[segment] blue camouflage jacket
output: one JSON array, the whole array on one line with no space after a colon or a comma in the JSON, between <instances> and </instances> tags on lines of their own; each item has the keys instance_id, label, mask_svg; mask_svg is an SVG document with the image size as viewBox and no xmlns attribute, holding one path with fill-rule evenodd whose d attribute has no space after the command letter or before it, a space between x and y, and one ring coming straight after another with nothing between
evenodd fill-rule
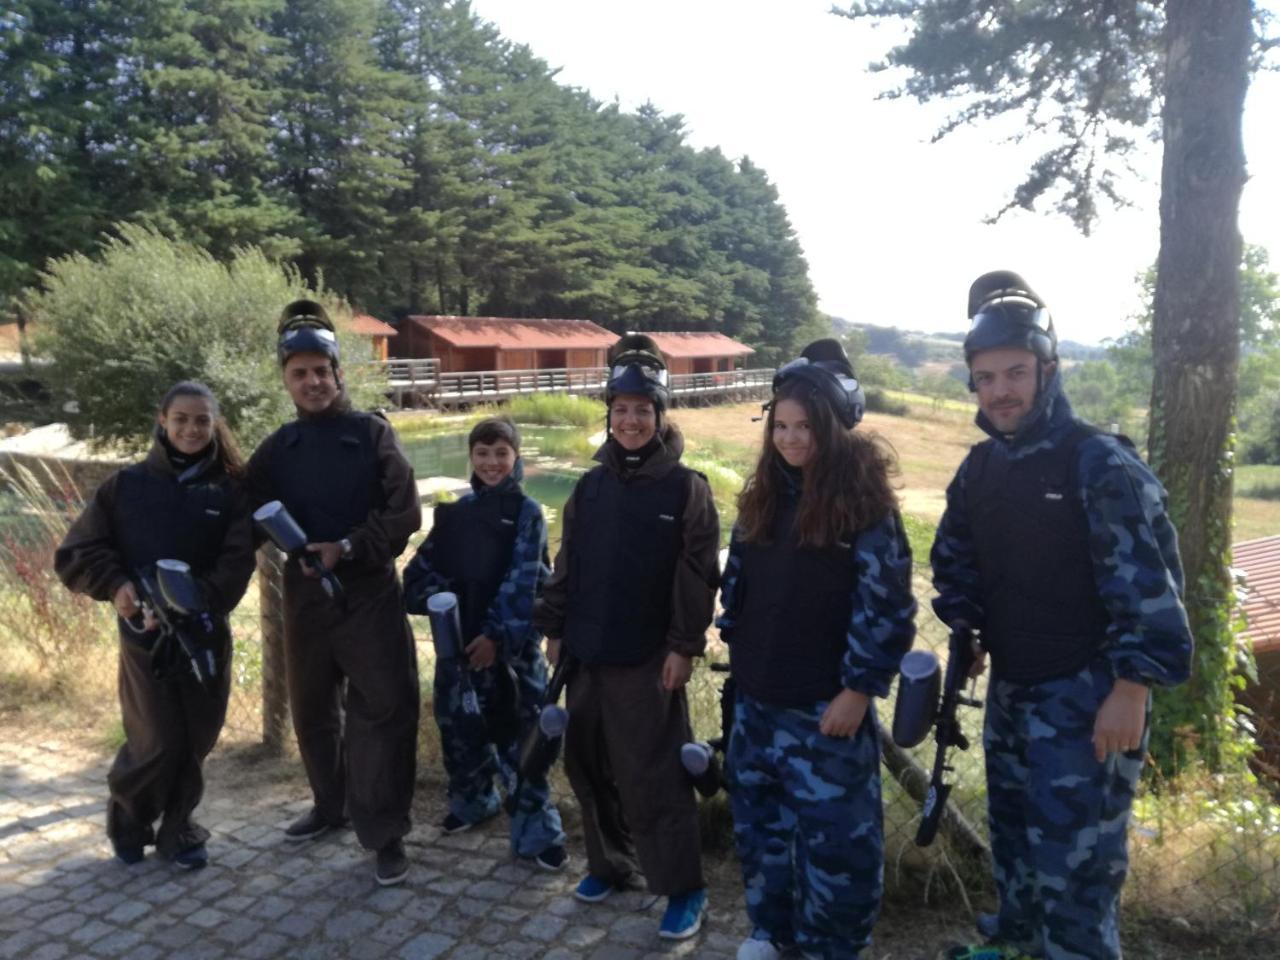
<instances>
[{"instance_id":1,"label":"blue camouflage jacket","mask_svg":"<svg viewBox=\"0 0 1280 960\"><path fill-rule=\"evenodd\" d=\"M498 644L500 659L511 660L520 656L530 642L537 643L540 638L532 623L532 611L538 588L549 572L543 562L547 539L546 522L539 504L525 494L517 520L517 533L509 567L496 595L484 618L484 633ZM431 556L435 547L432 530L404 571L405 608L411 613L426 614L426 602L432 595L452 589L448 579L434 569ZM495 487L488 487L473 474L471 481L472 491L460 499L499 495L519 489L523 476L523 461L518 457L512 473Z\"/></svg>"},{"instance_id":2,"label":"blue camouflage jacket","mask_svg":"<svg viewBox=\"0 0 1280 960\"><path fill-rule=\"evenodd\" d=\"M851 556L857 572L857 581L850 622L846 635L847 647L841 666L841 682L845 687L873 696L886 697L903 655L911 648L915 633L916 602L911 590L912 559L909 545L899 514L895 512L875 525L859 532L854 540ZM721 585L722 612L715 622L722 634L733 627L734 591L742 567L744 547L739 528L734 526ZM800 491L793 486L789 495L798 496ZM788 474L787 482L795 484Z\"/></svg>"},{"instance_id":3,"label":"blue camouflage jacket","mask_svg":"<svg viewBox=\"0 0 1280 960\"><path fill-rule=\"evenodd\" d=\"M1089 527L1094 580L1110 621L1103 650L1117 677L1147 684L1175 685L1189 677L1193 641L1183 603L1183 575L1175 530L1167 514L1166 491L1138 455L1114 436L1099 434L1085 439L1078 448L1076 470L1078 493ZM939 618L949 624L962 619L980 630L984 622L979 576L966 506L967 456L947 489L945 510L931 552L934 585L939 594L932 603ZM1032 412L1010 438L1000 434L980 411L975 422L996 441L990 456L1017 459L1057 445L1073 431L1076 419L1056 373L1047 382Z\"/></svg>"}]
</instances>

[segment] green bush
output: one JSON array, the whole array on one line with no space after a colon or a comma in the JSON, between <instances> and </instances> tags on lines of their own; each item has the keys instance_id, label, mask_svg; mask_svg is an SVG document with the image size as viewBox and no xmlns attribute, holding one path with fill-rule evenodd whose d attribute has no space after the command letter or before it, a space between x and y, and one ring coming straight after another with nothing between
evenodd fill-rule
<instances>
[{"instance_id":1,"label":"green bush","mask_svg":"<svg viewBox=\"0 0 1280 960\"><path fill-rule=\"evenodd\" d=\"M911 412L907 402L891 399L887 391L883 388L875 386L865 388L866 406L866 411L881 413L896 416L907 416Z\"/></svg>"},{"instance_id":2,"label":"green bush","mask_svg":"<svg viewBox=\"0 0 1280 960\"><path fill-rule=\"evenodd\" d=\"M42 277L41 288L25 291L23 309L36 325L35 354L52 359L48 380L59 402L72 400L67 422L75 436L137 449L147 445L157 403L168 386L181 379L199 379L215 390L227 418L247 448L295 414L282 385L275 354L276 320L283 304L306 296L327 303L338 325L349 391L358 407L377 402L379 391L373 372L359 362L371 358L368 343L342 329L349 320L349 311L328 292L309 289L295 269L272 261L256 248L241 249L225 264L199 248L135 225L120 225L115 236L105 238L96 257L73 255L52 262Z\"/></svg>"}]
</instances>

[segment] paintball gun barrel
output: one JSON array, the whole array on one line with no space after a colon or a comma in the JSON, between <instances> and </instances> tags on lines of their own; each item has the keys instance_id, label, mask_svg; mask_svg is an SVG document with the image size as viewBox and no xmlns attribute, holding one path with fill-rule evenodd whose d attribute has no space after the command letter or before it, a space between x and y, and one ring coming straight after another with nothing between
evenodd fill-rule
<instances>
[{"instance_id":1,"label":"paintball gun barrel","mask_svg":"<svg viewBox=\"0 0 1280 960\"><path fill-rule=\"evenodd\" d=\"M901 663L898 695L893 724L893 740L899 746L907 748L921 744L932 727L936 743L935 761L916 839L917 846L928 846L935 837L952 785L945 780L945 774L955 769L947 763L950 748L968 749L969 742L957 717L957 708L961 705L980 708L981 702L962 693L975 659L972 630L967 624L956 623L950 632L945 678L941 679L937 655L925 650L910 651Z\"/></svg>"},{"instance_id":2,"label":"paintball gun barrel","mask_svg":"<svg viewBox=\"0 0 1280 960\"><path fill-rule=\"evenodd\" d=\"M321 585L331 600L342 606L345 599L341 581L330 571L326 570L320 558L317 554L306 549L308 537L280 500L268 502L254 512L253 518L257 525L275 545L291 559L296 560L320 578Z\"/></svg>"},{"instance_id":3,"label":"paintball gun barrel","mask_svg":"<svg viewBox=\"0 0 1280 960\"><path fill-rule=\"evenodd\" d=\"M736 694L733 676L725 678L719 694L720 714L720 735L707 741L693 741L684 744L681 749L681 762L698 793L707 798L714 796L720 789L727 788L721 760L727 748L733 724L734 706ZM730 668L727 663L711 663L710 670L720 673L728 673Z\"/></svg>"},{"instance_id":4,"label":"paintball gun barrel","mask_svg":"<svg viewBox=\"0 0 1280 960\"><path fill-rule=\"evenodd\" d=\"M568 712L557 703L578 662L562 642L558 661L547 686L537 725L528 733L520 751L519 762L519 774L522 781L545 777L559 756L569 720Z\"/></svg>"},{"instance_id":5,"label":"paintball gun barrel","mask_svg":"<svg viewBox=\"0 0 1280 960\"><path fill-rule=\"evenodd\" d=\"M201 688L210 694L216 689L219 674L216 652L218 636L215 624L199 587L185 561L162 559L157 562L153 571L139 570L136 577L144 611L159 624L160 636L152 650L152 662L157 674L165 674L164 661L167 656L174 656L189 669ZM176 644L176 651L169 647Z\"/></svg>"}]
</instances>

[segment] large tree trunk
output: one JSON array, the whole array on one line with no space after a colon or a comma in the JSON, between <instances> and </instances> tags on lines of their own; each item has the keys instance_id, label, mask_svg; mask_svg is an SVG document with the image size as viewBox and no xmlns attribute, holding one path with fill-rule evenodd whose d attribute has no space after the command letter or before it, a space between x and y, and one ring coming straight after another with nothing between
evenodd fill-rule
<instances>
[{"instance_id":1,"label":"large tree trunk","mask_svg":"<svg viewBox=\"0 0 1280 960\"><path fill-rule=\"evenodd\" d=\"M1238 361L1240 237L1236 220L1245 175L1241 128L1252 34L1250 0L1169 0L1167 7L1167 54L1163 133L1164 150L1160 209L1161 237L1154 305L1153 342L1155 365L1150 426L1150 459L1169 493L1173 518L1178 528L1187 586L1187 602L1198 649L1190 689L1161 699L1152 751L1164 765L1176 764L1185 747L1194 743L1212 766L1222 762L1221 745L1232 717L1232 690L1228 682L1236 658L1230 625L1231 585L1227 569L1231 537L1231 448ZM1175 728L1192 736L1174 737Z\"/></svg>"}]
</instances>

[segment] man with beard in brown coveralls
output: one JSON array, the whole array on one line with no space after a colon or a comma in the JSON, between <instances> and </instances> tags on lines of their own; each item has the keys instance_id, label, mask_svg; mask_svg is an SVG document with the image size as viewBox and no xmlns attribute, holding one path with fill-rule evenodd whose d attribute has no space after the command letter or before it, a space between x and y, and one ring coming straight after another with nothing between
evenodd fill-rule
<instances>
[{"instance_id":1,"label":"man with beard in brown coveralls","mask_svg":"<svg viewBox=\"0 0 1280 960\"><path fill-rule=\"evenodd\" d=\"M303 299L286 307L280 321L279 357L285 385L299 416L264 440L250 460L248 479L253 506L279 499L308 536L308 547L345 587L345 603L331 601L316 575L296 562L287 564L284 580L286 670L293 724L314 798L314 806L285 830L288 841L310 840L351 821L363 847L377 851L375 879L384 886L403 882L410 868L402 840L409 831L415 772L419 697L415 648L394 563L422 522L413 472L390 425L380 416L354 411L346 395L332 323L321 305Z\"/></svg>"}]
</instances>

